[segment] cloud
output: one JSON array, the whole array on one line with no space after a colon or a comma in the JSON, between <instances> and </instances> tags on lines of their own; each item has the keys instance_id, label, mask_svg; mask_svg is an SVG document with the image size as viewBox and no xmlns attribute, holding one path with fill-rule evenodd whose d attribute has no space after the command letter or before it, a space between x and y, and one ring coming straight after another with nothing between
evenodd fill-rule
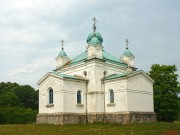
<instances>
[{"instance_id":1,"label":"cloud","mask_svg":"<svg viewBox=\"0 0 180 135\"><path fill-rule=\"evenodd\" d=\"M65 39L65 50L69 57L72 58L86 50L86 39L89 32L92 31L92 19L95 15L97 19L97 30L102 34L104 41L103 45L105 50L119 57L121 56L125 48L125 39L128 38L130 42L129 47L136 57L136 66L140 69L149 70L151 65L155 63L164 64L175 64L180 71L180 63L178 59L180 55L178 51L180 48L179 44L180 42L180 21L179 10L180 2L177 0L172 1L156 0L147 1L137 0L114 0L108 1L98 0L51 0L5 0L7 1L0 0L0 52L0 59L1 65L0 67L1 81L15 81L22 84L29 84L37 88L36 82L47 72L55 68L55 58L60 50L60 40Z\"/></svg>"}]
</instances>

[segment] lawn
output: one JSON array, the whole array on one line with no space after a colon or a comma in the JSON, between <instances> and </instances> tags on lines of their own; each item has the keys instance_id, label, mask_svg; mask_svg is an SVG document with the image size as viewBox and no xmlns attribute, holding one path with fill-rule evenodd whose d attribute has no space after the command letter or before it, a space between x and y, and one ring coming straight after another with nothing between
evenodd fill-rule
<instances>
[{"instance_id":1,"label":"lawn","mask_svg":"<svg viewBox=\"0 0 180 135\"><path fill-rule=\"evenodd\" d=\"M111 124L107 124L99 123L95 124L77 125L67 125L63 126L59 125L46 125L34 124L14 125L0 125L0 135L145 135L172 134L176 134L176 135L180 134L180 122L169 123L161 122L158 122L154 123L134 124L125 125Z\"/></svg>"}]
</instances>

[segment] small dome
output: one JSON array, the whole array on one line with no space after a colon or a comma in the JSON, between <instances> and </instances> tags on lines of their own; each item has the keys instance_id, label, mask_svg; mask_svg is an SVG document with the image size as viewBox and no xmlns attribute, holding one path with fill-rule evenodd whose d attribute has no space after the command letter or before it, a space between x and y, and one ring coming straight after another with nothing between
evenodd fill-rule
<instances>
[{"instance_id":1,"label":"small dome","mask_svg":"<svg viewBox=\"0 0 180 135\"><path fill-rule=\"evenodd\" d=\"M124 53L123 54L124 56L129 57L134 57L134 56L129 49L126 49Z\"/></svg>"},{"instance_id":2,"label":"small dome","mask_svg":"<svg viewBox=\"0 0 180 135\"><path fill-rule=\"evenodd\" d=\"M96 31L95 33L93 32L92 32L88 34L87 43L90 44L91 44L91 40L93 39L94 41L95 39L92 38L96 37L94 38L98 39L98 41L99 43L97 44L102 44L103 43L103 39L100 33Z\"/></svg>"},{"instance_id":3,"label":"small dome","mask_svg":"<svg viewBox=\"0 0 180 135\"><path fill-rule=\"evenodd\" d=\"M58 55L58 56L62 57L67 56L66 52L63 50L61 50Z\"/></svg>"},{"instance_id":4,"label":"small dome","mask_svg":"<svg viewBox=\"0 0 180 135\"><path fill-rule=\"evenodd\" d=\"M94 36L88 43L89 44L95 45L100 44L102 43L98 40L98 38Z\"/></svg>"}]
</instances>

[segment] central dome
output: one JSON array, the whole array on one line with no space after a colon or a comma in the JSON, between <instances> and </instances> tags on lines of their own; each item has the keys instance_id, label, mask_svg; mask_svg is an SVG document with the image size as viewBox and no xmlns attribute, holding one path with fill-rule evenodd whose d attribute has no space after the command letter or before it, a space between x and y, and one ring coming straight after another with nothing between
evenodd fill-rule
<instances>
[{"instance_id":1,"label":"central dome","mask_svg":"<svg viewBox=\"0 0 180 135\"><path fill-rule=\"evenodd\" d=\"M88 34L87 43L90 44L95 43L102 44L103 43L103 39L100 33L96 31L94 32L96 33L92 32ZM92 42L92 40L93 40L96 39L96 42ZM98 41L97 42L97 40L98 40Z\"/></svg>"}]
</instances>

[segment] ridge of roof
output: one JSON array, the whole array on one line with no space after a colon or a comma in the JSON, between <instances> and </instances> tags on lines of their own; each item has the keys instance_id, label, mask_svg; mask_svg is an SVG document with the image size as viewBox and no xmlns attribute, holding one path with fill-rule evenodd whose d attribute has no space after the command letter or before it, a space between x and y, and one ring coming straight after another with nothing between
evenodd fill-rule
<instances>
[{"instance_id":1,"label":"ridge of roof","mask_svg":"<svg viewBox=\"0 0 180 135\"><path fill-rule=\"evenodd\" d=\"M104 50L102 50L102 52L103 60L104 60L113 64L115 64L123 66L127 66L127 64L126 64L120 60L115 56L109 53ZM88 54L87 49L86 51L77 56L71 60L71 62L66 65L70 65L69 66L75 65L84 61L88 59L87 56L88 58Z\"/></svg>"}]
</instances>

